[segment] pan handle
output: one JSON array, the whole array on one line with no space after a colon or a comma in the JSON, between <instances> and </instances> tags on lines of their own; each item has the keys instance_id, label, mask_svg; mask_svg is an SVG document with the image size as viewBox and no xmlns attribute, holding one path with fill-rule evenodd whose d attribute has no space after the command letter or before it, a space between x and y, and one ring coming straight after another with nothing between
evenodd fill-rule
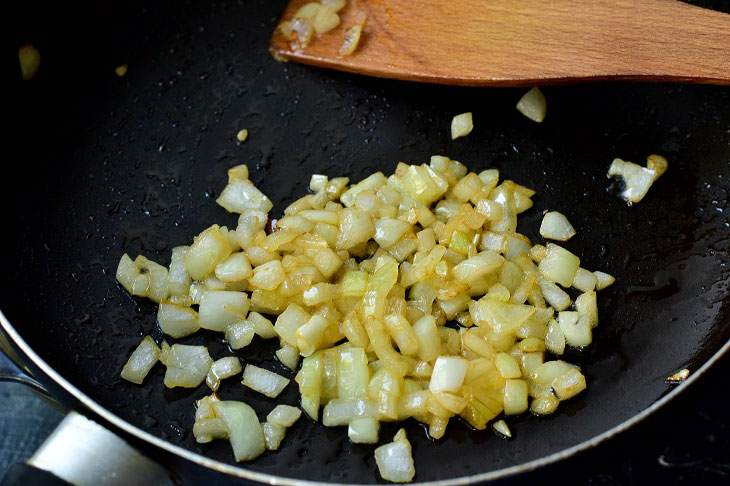
<instances>
[{"instance_id":1,"label":"pan handle","mask_svg":"<svg viewBox=\"0 0 730 486\"><path fill-rule=\"evenodd\" d=\"M141 454L123 440L102 426L78 413L71 411L25 465L13 466L3 480L3 486L28 486L34 484L67 484L82 486L104 484L110 486L146 485L165 486L175 484L170 473L157 463Z\"/></svg>"}]
</instances>

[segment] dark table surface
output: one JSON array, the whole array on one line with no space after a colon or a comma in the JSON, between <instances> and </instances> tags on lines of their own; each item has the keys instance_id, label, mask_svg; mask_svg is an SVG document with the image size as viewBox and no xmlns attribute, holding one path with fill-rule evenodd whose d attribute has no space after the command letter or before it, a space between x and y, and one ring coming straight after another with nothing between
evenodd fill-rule
<instances>
[{"instance_id":1,"label":"dark table surface","mask_svg":"<svg viewBox=\"0 0 730 486\"><path fill-rule=\"evenodd\" d=\"M648 419L621 435L589 451L554 465L504 481L498 484L532 485L536 483L570 485L636 485L657 484L730 485L730 417L726 390L730 375L730 356L724 356L699 380L673 401ZM0 461L0 478L10 465L27 459L63 417L61 413L24 386L11 383L0 383Z\"/></svg>"}]
</instances>

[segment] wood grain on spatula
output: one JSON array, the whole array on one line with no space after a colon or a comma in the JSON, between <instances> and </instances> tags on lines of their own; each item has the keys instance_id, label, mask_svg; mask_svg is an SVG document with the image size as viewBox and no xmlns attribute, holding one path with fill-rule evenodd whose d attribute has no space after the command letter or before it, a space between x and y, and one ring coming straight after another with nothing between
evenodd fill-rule
<instances>
[{"instance_id":1,"label":"wood grain on spatula","mask_svg":"<svg viewBox=\"0 0 730 486\"><path fill-rule=\"evenodd\" d=\"M719 84L730 84L730 15L700 8L674 0L418 0L351 0L341 13L342 21L337 28L316 38L304 50L295 50L277 28L271 40L271 51L283 58L312 65L381 77L446 84L484 86L511 86L566 83L602 80L665 81ZM345 30L353 25L357 11L368 15L363 38L352 56L338 56ZM292 0L286 8L281 20L289 20L306 0Z\"/></svg>"}]
</instances>

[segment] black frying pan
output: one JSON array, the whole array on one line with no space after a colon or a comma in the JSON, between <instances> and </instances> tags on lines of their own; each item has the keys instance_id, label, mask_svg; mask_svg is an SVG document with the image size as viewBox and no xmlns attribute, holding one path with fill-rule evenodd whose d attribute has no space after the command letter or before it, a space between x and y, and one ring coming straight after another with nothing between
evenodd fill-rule
<instances>
[{"instance_id":1,"label":"black frying pan","mask_svg":"<svg viewBox=\"0 0 730 486\"><path fill-rule=\"evenodd\" d=\"M141 387L121 381L118 372L143 334L161 335L155 326L155 306L129 297L114 281L115 265L123 251L168 264L170 251L213 222L235 224L235 218L213 202L225 183L227 167L244 162L252 169L252 179L275 203L274 215L306 190L310 173L348 176L355 181L374 171L393 172L396 162L424 162L433 154L444 154L463 162L473 171L496 166L504 176L536 189L535 207L522 217L519 229L535 242L543 208L566 212L579 232L566 246L580 256L584 267L604 270L619 277L615 285L599 295L600 323L591 349L569 357L583 365L589 384L587 392L561 406L560 412L548 418L525 416L509 422L518 439L500 442L490 431L477 432L454 420L444 440L431 442L416 422L404 423L414 447L418 481L456 480L461 483L490 479L550 462L592 445L635 422L674 395L663 378L687 366L695 376L724 350L729 337L730 229L727 200L730 189L730 89L721 87L609 84L544 89L549 103L547 120L539 126L522 117L513 107L523 90L448 88L371 79L273 62L266 47L284 2L245 2L138 2L56 5L49 10L26 5L16 14L16 42L35 42L44 57L36 81L15 84L11 102L14 126L6 164L20 170L3 176L4 194L13 204L4 221L5 253L0 304L13 348L59 400L83 410L187 478L219 477L220 472L266 481L290 479L368 483L378 481L371 447L352 445L343 430L325 428L305 417L288 432L281 450L235 468L227 441L198 446L192 437L193 401L207 394L207 389L169 390L162 386L163 367L157 365ZM629 208L617 195L619 187L604 176L614 156L642 163L654 151L666 155L671 167L640 204ZM258 341L237 355L289 377L293 375L273 359L275 341ZM221 397L246 401L264 415L275 403L245 389L234 379L223 381ZM473 110L476 129L467 137L452 142L447 131L452 115ZM214 359L230 354L219 335L200 333L178 342L208 345ZM177 447L221 462L203 466L199 455L180 457ZM238 145L234 134L244 126L251 133L248 142ZM280 399L296 404L296 386L290 385ZM380 438L389 440L400 425L383 425ZM129 74L118 79L112 69L129 62ZM47 375L51 367L69 382L60 383ZM728 2L714 2L728 11Z\"/></svg>"}]
</instances>

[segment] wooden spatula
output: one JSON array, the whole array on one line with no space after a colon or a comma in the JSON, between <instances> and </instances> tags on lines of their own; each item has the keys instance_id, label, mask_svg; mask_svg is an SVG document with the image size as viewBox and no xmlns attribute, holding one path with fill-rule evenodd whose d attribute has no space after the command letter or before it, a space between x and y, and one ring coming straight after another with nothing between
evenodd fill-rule
<instances>
[{"instance_id":1,"label":"wooden spatula","mask_svg":"<svg viewBox=\"0 0 730 486\"><path fill-rule=\"evenodd\" d=\"M271 39L271 50L275 56L308 64L381 77L456 85L493 86L512 86L567 83L602 80L663 81L722 84L730 84L730 15L704 9L674 0L349 0L347 6L339 13L342 21L337 28L313 39L308 48L296 49L278 28ZM367 17L360 44L351 56L338 55L345 31L364 13ZM290 20L306 0L291 0L281 19Z\"/></svg>"}]
</instances>

